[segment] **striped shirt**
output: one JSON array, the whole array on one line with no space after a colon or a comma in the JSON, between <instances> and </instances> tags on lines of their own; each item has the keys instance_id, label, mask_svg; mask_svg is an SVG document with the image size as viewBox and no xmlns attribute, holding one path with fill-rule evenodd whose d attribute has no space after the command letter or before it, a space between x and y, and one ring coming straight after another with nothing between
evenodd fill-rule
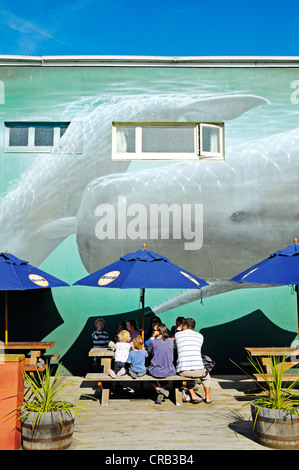
<instances>
[{"instance_id":1,"label":"striped shirt","mask_svg":"<svg viewBox=\"0 0 299 470\"><path fill-rule=\"evenodd\" d=\"M109 336L107 332L102 330L96 330L92 333L93 345L94 347L105 348L107 348L109 344Z\"/></svg>"},{"instance_id":2,"label":"striped shirt","mask_svg":"<svg viewBox=\"0 0 299 470\"><path fill-rule=\"evenodd\" d=\"M204 369L201 353L201 349L203 342L203 338L202 334L190 329L186 329L178 332L175 335L175 346L177 349L178 358L176 368L178 373L185 370L199 370Z\"/></svg>"}]
</instances>

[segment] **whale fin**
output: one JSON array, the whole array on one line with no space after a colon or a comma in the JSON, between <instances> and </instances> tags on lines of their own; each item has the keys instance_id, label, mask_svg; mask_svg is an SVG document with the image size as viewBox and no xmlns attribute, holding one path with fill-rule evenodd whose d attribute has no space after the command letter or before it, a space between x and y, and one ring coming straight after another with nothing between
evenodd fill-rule
<instances>
[{"instance_id":1,"label":"whale fin","mask_svg":"<svg viewBox=\"0 0 299 470\"><path fill-rule=\"evenodd\" d=\"M207 98L203 98L196 101L186 108L184 112L184 116L187 121L197 121L202 119L208 122L228 121L236 118L247 111L257 106L264 104L271 104L271 102L265 98L256 95L244 94L237 94L233 95L212 96Z\"/></svg>"},{"instance_id":2,"label":"whale fin","mask_svg":"<svg viewBox=\"0 0 299 470\"><path fill-rule=\"evenodd\" d=\"M152 309L144 314L147 316L153 314L160 316L162 313L192 302L207 298L213 296L228 292L234 290L246 289L251 288L264 288L271 287L270 285L254 284L245 283L243 284L234 283L230 281L222 280L208 280L209 285L202 288L202 292L196 289L192 290L188 290L169 299L151 308Z\"/></svg>"}]
</instances>

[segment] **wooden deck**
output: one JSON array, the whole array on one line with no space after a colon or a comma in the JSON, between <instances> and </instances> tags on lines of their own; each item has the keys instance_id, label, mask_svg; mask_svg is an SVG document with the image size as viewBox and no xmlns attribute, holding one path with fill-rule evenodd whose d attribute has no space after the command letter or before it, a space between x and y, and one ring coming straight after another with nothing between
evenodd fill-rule
<instances>
[{"instance_id":1,"label":"wooden deck","mask_svg":"<svg viewBox=\"0 0 299 470\"><path fill-rule=\"evenodd\" d=\"M118 394L116 388L110 399L110 407L101 407L98 400L94 401L89 398L96 392L91 388L81 388L82 378L76 377L64 377L65 382L75 380L75 383L65 390L68 399L74 400L78 403L89 408L90 412L83 411L82 416L86 417L87 423L76 417L73 441L70 450L128 451L132 450L159 451L236 450L270 450L255 442L252 430L252 421L250 415L250 407L243 404L249 403L252 398L247 392L254 389L254 382L244 376L220 376L212 378L212 404L208 405L204 403L197 405L185 403L181 406L177 406L168 399L160 405L154 403L154 397L149 394L144 398L135 393L129 388L126 393ZM202 393L203 387L199 385L198 393Z\"/></svg>"}]
</instances>

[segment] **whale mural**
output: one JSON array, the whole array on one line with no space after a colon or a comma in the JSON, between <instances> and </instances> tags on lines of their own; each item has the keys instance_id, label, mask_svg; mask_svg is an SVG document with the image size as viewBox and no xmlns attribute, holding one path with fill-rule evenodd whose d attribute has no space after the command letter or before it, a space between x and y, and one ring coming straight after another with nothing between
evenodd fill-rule
<instances>
[{"instance_id":1,"label":"whale mural","mask_svg":"<svg viewBox=\"0 0 299 470\"><path fill-rule=\"evenodd\" d=\"M101 265L108 265L112 252L117 260L125 252L133 251L138 239L172 259L174 263L185 266L192 272L208 281L212 285L204 288L205 296L240 287L228 282L231 277L267 254L270 246L274 249L287 245L299 228L297 213L299 198L297 187L297 179L299 155L299 128L294 130L227 149L225 162L183 162L171 164L161 168L107 176L93 181L85 189L77 219L77 240L82 261L88 272L93 272ZM109 234L109 226L114 227L118 223L125 224L126 236L120 239L118 228ZM196 293L182 294L182 302L196 298ZM129 225L134 223L135 228L130 237ZM160 208L160 217L154 212ZM185 219L184 208L189 209ZM101 223L102 233L96 227ZM169 206L165 207L165 201L170 201Z\"/></svg>"},{"instance_id":2,"label":"whale mural","mask_svg":"<svg viewBox=\"0 0 299 470\"><path fill-rule=\"evenodd\" d=\"M265 288L228 282L232 277L274 251L290 244L298 233L298 183L299 131L298 68L254 63L218 65L178 64L167 63L165 67L146 60L141 66L121 66L117 63L88 66L80 62L66 65L62 59L58 66L0 66L5 98L0 105L0 138L4 138L5 122L70 122L69 127L50 153L8 151L1 147L0 198L0 246L70 283L116 260L123 254L136 250L146 243L147 247L209 282L209 286L202 289L203 304L195 291L148 291L146 302L148 313L160 315L170 329L178 315L195 316L198 330L203 329L210 350L205 352L213 358L217 349L216 331L230 332L231 321L248 327L248 342L256 330L254 311L273 322L271 344L280 345L282 340L291 341L296 334L296 304L288 286ZM36 338L56 341L55 350L71 373L84 373L91 345L90 332L96 317L102 316L106 319L107 329L112 336L120 319L139 318L139 305L131 291L121 292L72 286L64 291L52 291L47 310L48 328L39 328L39 321L34 332ZM224 122L225 161L111 161L112 122ZM15 327L16 339L28 340L20 326L27 313L20 309L24 304L20 299L19 322ZM26 309L30 309L29 298Z\"/></svg>"},{"instance_id":3,"label":"whale mural","mask_svg":"<svg viewBox=\"0 0 299 470\"><path fill-rule=\"evenodd\" d=\"M92 100L91 112L86 112L85 108L70 125L63 136L47 158L40 156L35 163L14 182L8 193L0 199L0 225L6 228L0 235L0 246L9 246L9 250L21 258L29 258L31 263L39 265L67 236L76 231L76 218L83 191L87 185L97 177L126 171L130 162L111 162L111 121L178 121L182 119L189 121L208 121L215 120L224 121L233 119L252 108L269 102L262 97L246 94L203 97L174 94L148 96L127 96L119 99L113 96L109 99L101 97ZM83 154L75 153L82 140ZM68 108L64 114L68 114Z\"/></svg>"}]
</instances>

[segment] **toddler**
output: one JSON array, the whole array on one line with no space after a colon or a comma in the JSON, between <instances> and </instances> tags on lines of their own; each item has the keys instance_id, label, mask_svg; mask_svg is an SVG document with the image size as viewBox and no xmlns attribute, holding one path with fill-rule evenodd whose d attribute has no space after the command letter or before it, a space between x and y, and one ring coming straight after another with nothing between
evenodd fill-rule
<instances>
[{"instance_id":1,"label":"toddler","mask_svg":"<svg viewBox=\"0 0 299 470\"><path fill-rule=\"evenodd\" d=\"M121 330L118 335L118 341L115 345L115 355L114 370L110 369L109 374L112 378L119 377L126 373L125 367L125 363L127 362L130 350L130 346L129 342L130 338L130 333L126 330Z\"/></svg>"},{"instance_id":2,"label":"toddler","mask_svg":"<svg viewBox=\"0 0 299 470\"><path fill-rule=\"evenodd\" d=\"M128 373L131 377L135 379L138 377L142 377L146 373L145 360L148 356L147 352L144 348L144 342L140 334L139 336L134 337L133 342L133 348L130 352L128 357L128 361L130 364Z\"/></svg>"}]
</instances>

